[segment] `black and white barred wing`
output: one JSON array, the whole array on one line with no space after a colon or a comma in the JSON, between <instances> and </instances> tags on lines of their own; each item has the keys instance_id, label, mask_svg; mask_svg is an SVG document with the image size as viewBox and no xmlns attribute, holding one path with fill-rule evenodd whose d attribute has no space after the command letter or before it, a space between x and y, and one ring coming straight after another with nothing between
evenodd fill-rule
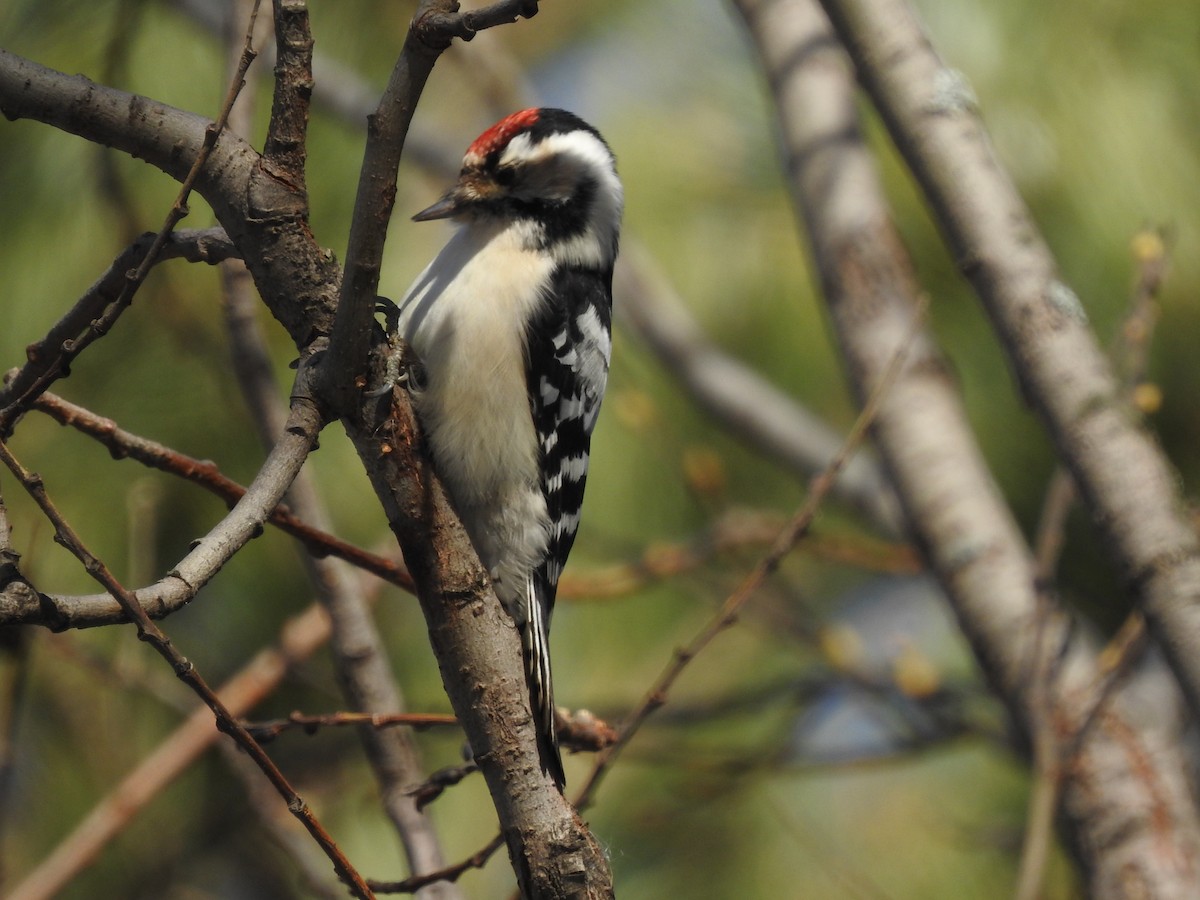
<instances>
[{"instance_id":1,"label":"black and white barred wing","mask_svg":"<svg viewBox=\"0 0 1200 900\"><path fill-rule=\"evenodd\" d=\"M608 280L593 272L573 273L569 270L557 274L551 297L580 299L570 307L552 302L530 327L528 385L532 415L541 451L541 487L548 511L547 555L531 574L526 601L528 618L521 628L533 714L537 720L541 758L561 789L565 782L556 734L548 636L557 585L579 525L589 460L590 441L606 386L611 348L611 298Z\"/></svg>"},{"instance_id":2,"label":"black and white barred wing","mask_svg":"<svg viewBox=\"0 0 1200 900\"><path fill-rule=\"evenodd\" d=\"M538 571L549 606L553 604L554 592L578 530L589 462L590 441L605 390L611 351L611 300L607 283L594 272L577 273L561 272L553 289L556 296L582 297L585 301L570 308L548 309L530 341L530 359L538 361L530 367L528 378L533 417L542 453L542 487L549 515L549 538L547 558Z\"/></svg>"}]
</instances>

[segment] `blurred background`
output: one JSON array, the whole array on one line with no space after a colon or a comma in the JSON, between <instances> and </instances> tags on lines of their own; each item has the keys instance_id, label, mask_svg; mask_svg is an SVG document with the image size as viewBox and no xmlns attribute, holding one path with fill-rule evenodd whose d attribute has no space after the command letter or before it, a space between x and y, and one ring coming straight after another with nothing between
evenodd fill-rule
<instances>
[{"instance_id":1,"label":"blurred background","mask_svg":"<svg viewBox=\"0 0 1200 900\"><path fill-rule=\"evenodd\" d=\"M917 572L912 552L833 503L805 542L731 629L699 657L605 782L588 819L610 855L621 898L700 897L994 898L1010 896L1028 794L1028 776L932 582ZM625 243L649 259L711 341L842 432L856 417L779 170L774 125L762 75L736 14L719 0L548 0L535 19L484 33L446 54L433 74L413 127L421 158L405 162L380 292L396 298L446 238L445 228L406 219L436 198L466 145L493 120L521 105L567 106L597 126L615 150L627 192ZM1200 328L1200 6L1190 1L921 0L917 4L943 56L970 79L995 142L1104 344L1116 333L1138 272L1131 241L1147 226L1165 234L1171 263L1150 358L1151 421L1191 496L1200 477L1200 368L1195 361ZM761 536L802 503L807 485L704 414L637 334L617 333L610 391L597 431L584 521L554 622L557 700L619 722L765 549ZM195 701L128 627L53 635L39 629L5 636L0 699L11 752L0 847L5 884L19 882L132 766L155 749ZM0 369L11 369L137 233L159 228L178 187L155 169L33 122L0 122ZM160 266L112 333L81 358L58 392L119 424L249 481L263 458L230 368L217 270L175 262ZM148 806L62 897L308 897L290 857L263 836L250 801L221 754L210 753ZM212 117L226 91L228 39L210 27L226 6L217 0L9 0L0 7L0 46L40 62ZM995 339L880 127L868 119L897 219L931 300L931 321L957 376L983 451L1022 523L1032 529L1055 461L1044 434L1016 391ZM126 461L32 413L11 441L88 543L130 585L155 580L222 516L222 504L198 489ZM322 246L343 255L363 142L352 99L378 91L395 60L414 2L310 0L316 50L351 101L314 107L308 151L312 228ZM269 530L164 627L212 684L236 672L312 599L291 539ZM362 873L399 879L405 870L354 734L284 734L269 749ZM348 441L332 426L311 461L340 535L363 546L389 548L387 525ZM448 711L417 603L387 587L375 609L412 710ZM1077 514L1068 527L1061 591L1102 634L1117 626L1127 609L1087 521ZM46 592L91 592L94 586L4 472L0 479L24 573ZM451 861L476 852L496 831L485 787L476 775L438 799L433 812ZM324 651L299 664L256 718L342 708ZM460 882L470 897L507 897L513 876L502 854ZM430 770L462 761L457 731L429 731L418 738ZM294 347L263 311L285 403ZM270 100L269 68L259 60L253 135L260 147ZM670 578L647 574L671 554L700 547L702 560ZM1053 862L1047 897L1080 895L1068 863ZM211 211L195 196L185 227L212 225ZM568 779L578 785L590 760L568 758ZM733 536L710 553L713 533Z\"/></svg>"}]
</instances>

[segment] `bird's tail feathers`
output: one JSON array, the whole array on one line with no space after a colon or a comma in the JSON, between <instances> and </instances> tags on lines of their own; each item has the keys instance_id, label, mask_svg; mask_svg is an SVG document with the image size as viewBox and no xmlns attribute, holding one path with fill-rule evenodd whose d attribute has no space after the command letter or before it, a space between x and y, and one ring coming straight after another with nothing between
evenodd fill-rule
<instances>
[{"instance_id":1,"label":"bird's tail feathers","mask_svg":"<svg viewBox=\"0 0 1200 900\"><path fill-rule=\"evenodd\" d=\"M548 635L549 627L548 617L549 607L539 596L529 596L527 620L520 629L532 712L538 735L539 754L543 771L551 776L560 791L565 787L565 777L557 735ZM534 594L536 590L531 584L530 594Z\"/></svg>"}]
</instances>

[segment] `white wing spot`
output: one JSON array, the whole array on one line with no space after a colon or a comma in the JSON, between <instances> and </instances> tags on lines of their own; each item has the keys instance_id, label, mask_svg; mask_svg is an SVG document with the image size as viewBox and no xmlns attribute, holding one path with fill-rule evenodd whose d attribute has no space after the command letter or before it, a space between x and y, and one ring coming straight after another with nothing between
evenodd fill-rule
<instances>
[{"instance_id":1,"label":"white wing spot","mask_svg":"<svg viewBox=\"0 0 1200 900\"><path fill-rule=\"evenodd\" d=\"M587 454L583 454L564 458L561 463L559 477L572 482L577 482L586 476L589 460Z\"/></svg>"},{"instance_id":2,"label":"white wing spot","mask_svg":"<svg viewBox=\"0 0 1200 900\"><path fill-rule=\"evenodd\" d=\"M575 319L577 326L587 342L593 343L600 351L606 361L611 357L611 336L608 330L604 326L595 307L590 307Z\"/></svg>"},{"instance_id":3,"label":"white wing spot","mask_svg":"<svg viewBox=\"0 0 1200 900\"><path fill-rule=\"evenodd\" d=\"M583 417L587 411L587 403L584 397L578 395L574 395L569 398L566 398L561 401L557 412L558 421L560 422Z\"/></svg>"},{"instance_id":4,"label":"white wing spot","mask_svg":"<svg viewBox=\"0 0 1200 900\"><path fill-rule=\"evenodd\" d=\"M564 513L556 522L552 523L552 531L555 536L559 536L565 534L574 534L578 529L580 518L579 512Z\"/></svg>"}]
</instances>

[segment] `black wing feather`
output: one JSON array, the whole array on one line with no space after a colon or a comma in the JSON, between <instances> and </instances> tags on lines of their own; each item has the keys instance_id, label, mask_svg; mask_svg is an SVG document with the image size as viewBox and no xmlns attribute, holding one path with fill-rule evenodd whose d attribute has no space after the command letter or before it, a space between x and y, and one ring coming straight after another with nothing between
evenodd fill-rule
<instances>
[{"instance_id":1,"label":"black wing feather","mask_svg":"<svg viewBox=\"0 0 1200 900\"><path fill-rule=\"evenodd\" d=\"M550 526L547 556L532 574L529 620L522 631L532 709L538 723L542 762L561 788L564 780L557 738L547 636L559 577L575 540L584 493L591 436L606 386L610 349L612 272L565 267L556 272L550 288L551 301L531 324L527 340L528 351L527 382L533 420L541 450L541 488L546 501Z\"/></svg>"},{"instance_id":2,"label":"black wing feather","mask_svg":"<svg viewBox=\"0 0 1200 900\"><path fill-rule=\"evenodd\" d=\"M557 302L550 303L530 329L527 376L533 419L542 451L542 491L546 499L551 527L549 553L539 572L548 609L552 609L559 576L574 543L585 487L591 435L606 386L611 322L611 273L564 267L555 274L551 290ZM603 330L603 345L598 345L597 332Z\"/></svg>"}]
</instances>

